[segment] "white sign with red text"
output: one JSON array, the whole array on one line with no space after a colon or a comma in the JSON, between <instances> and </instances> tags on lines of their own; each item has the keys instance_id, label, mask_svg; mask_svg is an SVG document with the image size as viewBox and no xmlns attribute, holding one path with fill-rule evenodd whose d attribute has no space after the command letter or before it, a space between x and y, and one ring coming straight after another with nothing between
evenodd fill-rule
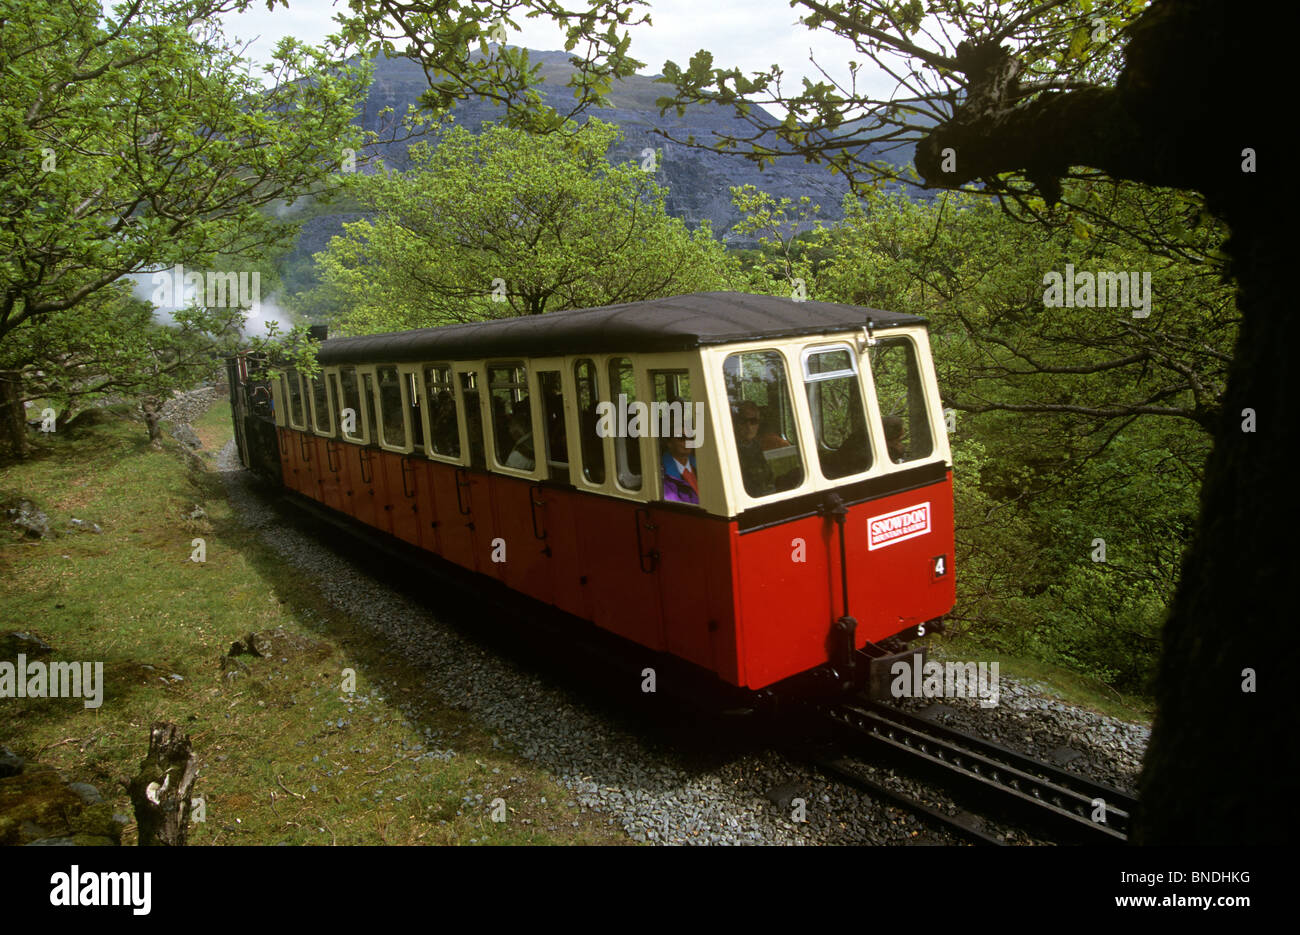
<instances>
[{"instance_id":1,"label":"white sign with red text","mask_svg":"<svg viewBox=\"0 0 1300 935\"><path fill-rule=\"evenodd\" d=\"M927 534L931 531L931 516L930 503L926 502L872 517L867 520L868 530L868 549L873 550Z\"/></svg>"}]
</instances>

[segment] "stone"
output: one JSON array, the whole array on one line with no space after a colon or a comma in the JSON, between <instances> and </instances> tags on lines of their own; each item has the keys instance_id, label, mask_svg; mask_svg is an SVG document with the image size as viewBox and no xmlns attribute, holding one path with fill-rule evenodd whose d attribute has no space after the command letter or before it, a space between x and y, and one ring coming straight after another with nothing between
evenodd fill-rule
<instances>
[{"instance_id":1,"label":"stone","mask_svg":"<svg viewBox=\"0 0 1300 935\"><path fill-rule=\"evenodd\" d=\"M15 507L7 509L6 513L13 525L18 527L29 538L44 538L50 536L49 520L48 516L30 501L25 499L19 501Z\"/></svg>"},{"instance_id":2,"label":"stone","mask_svg":"<svg viewBox=\"0 0 1300 935\"><path fill-rule=\"evenodd\" d=\"M170 429L170 434L184 445L193 449L197 449L202 447L202 442L197 434L189 424L181 423L172 426Z\"/></svg>"},{"instance_id":3,"label":"stone","mask_svg":"<svg viewBox=\"0 0 1300 935\"><path fill-rule=\"evenodd\" d=\"M78 782L68 783L68 789L76 794L87 805L95 805L104 801L102 796L99 792L96 787L87 783Z\"/></svg>"},{"instance_id":4,"label":"stone","mask_svg":"<svg viewBox=\"0 0 1300 935\"><path fill-rule=\"evenodd\" d=\"M1051 758L1057 765L1064 766L1084 756L1081 752L1067 746L1057 746L1050 753Z\"/></svg>"},{"instance_id":5,"label":"stone","mask_svg":"<svg viewBox=\"0 0 1300 935\"><path fill-rule=\"evenodd\" d=\"M24 766L24 759L6 747L0 747L0 778L15 776L21 773Z\"/></svg>"},{"instance_id":6,"label":"stone","mask_svg":"<svg viewBox=\"0 0 1300 935\"><path fill-rule=\"evenodd\" d=\"M99 535L103 530L98 524L76 518L72 518L69 522L69 527L75 531L91 532Z\"/></svg>"},{"instance_id":7,"label":"stone","mask_svg":"<svg viewBox=\"0 0 1300 935\"><path fill-rule=\"evenodd\" d=\"M18 654L23 654L30 658L36 656L44 656L53 652L54 647L37 637L29 633L20 631L11 631L0 635L0 659L15 659Z\"/></svg>"},{"instance_id":8,"label":"stone","mask_svg":"<svg viewBox=\"0 0 1300 935\"><path fill-rule=\"evenodd\" d=\"M791 808L792 800L797 797L802 797L802 787L795 783L786 783L770 789L766 794L767 799L782 810Z\"/></svg>"}]
</instances>

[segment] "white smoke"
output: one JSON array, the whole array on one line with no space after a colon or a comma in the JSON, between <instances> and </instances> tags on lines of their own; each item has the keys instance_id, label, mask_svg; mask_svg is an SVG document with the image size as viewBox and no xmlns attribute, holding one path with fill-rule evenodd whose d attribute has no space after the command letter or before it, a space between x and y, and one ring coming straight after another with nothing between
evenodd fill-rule
<instances>
[{"instance_id":1,"label":"white smoke","mask_svg":"<svg viewBox=\"0 0 1300 935\"><path fill-rule=\"evenodd\" d=\"M160 324L169 325L174 323L176 312L192 304L198 296L194 284L184 285L178 279L173 288L160 288L158 273L134 273L123 277L131 281L134 296L153 305L153 319ZM265 336L267 322L274 321L278 323L282 333L294 326L291 314L277 301L276 293L251 302L245 312L245 321L241 332L246 335Z\"/></svg>"}]
</instances>

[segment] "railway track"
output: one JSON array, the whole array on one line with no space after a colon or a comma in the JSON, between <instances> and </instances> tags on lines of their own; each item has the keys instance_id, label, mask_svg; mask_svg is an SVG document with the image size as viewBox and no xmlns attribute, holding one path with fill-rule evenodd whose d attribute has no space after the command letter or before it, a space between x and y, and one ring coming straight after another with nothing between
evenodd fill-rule
<instances>
[{"instance_id":1,"label":"railway track","mask_svg":"<svg viewBox=\"0 0 1300 935\"><path fill-rule=\"evenodd\" d=\"M830 728L834 745L853 754L813 757L820 767L853 784L889 798L975 843L998 844L1003 842L974 825L966 815L952 816L880 784L853 767L852 756L868 758L874 763L887 762L902 771L943 787L959 804L1064 844L1125 844L1136 799L1117 788L1059 768L984 739L937 724L874 701L859 700L811 709L815 718Z\"/></svg>"}]
</instances>

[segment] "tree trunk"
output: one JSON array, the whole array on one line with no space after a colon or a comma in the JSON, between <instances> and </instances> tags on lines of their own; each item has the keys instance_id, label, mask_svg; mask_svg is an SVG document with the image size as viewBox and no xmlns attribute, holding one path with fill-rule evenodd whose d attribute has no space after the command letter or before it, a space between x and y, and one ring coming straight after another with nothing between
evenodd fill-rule
<instances>
[{"instance_id":1,"label":"tree trunk","mask_svg":"<svg viewBox=\"0 0 1300 935\"><path fill-rule=\"evenodd\" d=\"M20 373L16 371L0 371L0 435L8 444L14 458L22 460L27 456L29 449L27 436L26 413L21 398L22 381Z\"/></svg>"},{"instance_id":2,"label":"tree trunk","mask_svg":"<svg viewBox=\"0 0 1300 935\"><path fill-rule=\"evenodd\" d=\"M161 417L161 400L156 396L149 395L142 398L141 406L148 431L150 443L154 447L161 447L161 431L160 427Z\"/></svg>"},{"instance_id":3,"label":"tree trunk","mask_svg":"<svg viewBox=\"0 0 1300 935\"><path fill-rule=\"evenodd\" d=\"M1296 492L1288 442L1293 440L1300 387L1293 355L1300 339L1300 321L1286 293L1287 238L1283 236L1280 209L1274 218L1261 198L1224 207L1233 232L1227 248L1234 262L1242 320L1215 446L1206 468L1197 533L1187 554L1167 623L1156 694L1158 710L1140 784L1141 810L1133 832L1137 844L1289 844L1295 836L1296 812L1291 801L1297 767L1293 698L1286 681L1297 673L1296 611L1290 590L1297 530ZM1254 432L1245 430L1249 410L1255 415Z\"/></svg>"},{"instance_id":4,"label":"tree trunk","mask_svg":"<svg viewBox=\"0 0 1300 935\"><path fill-rule=\"evenodd\" d=\"M139 846L182 846L186 844L191 807L191 792L197 771L189 737L173 724L158 721L152 726L149 751L141 764L140 773L130 782L129 791L136 817Z\"/></svg>"}]
</instances>

